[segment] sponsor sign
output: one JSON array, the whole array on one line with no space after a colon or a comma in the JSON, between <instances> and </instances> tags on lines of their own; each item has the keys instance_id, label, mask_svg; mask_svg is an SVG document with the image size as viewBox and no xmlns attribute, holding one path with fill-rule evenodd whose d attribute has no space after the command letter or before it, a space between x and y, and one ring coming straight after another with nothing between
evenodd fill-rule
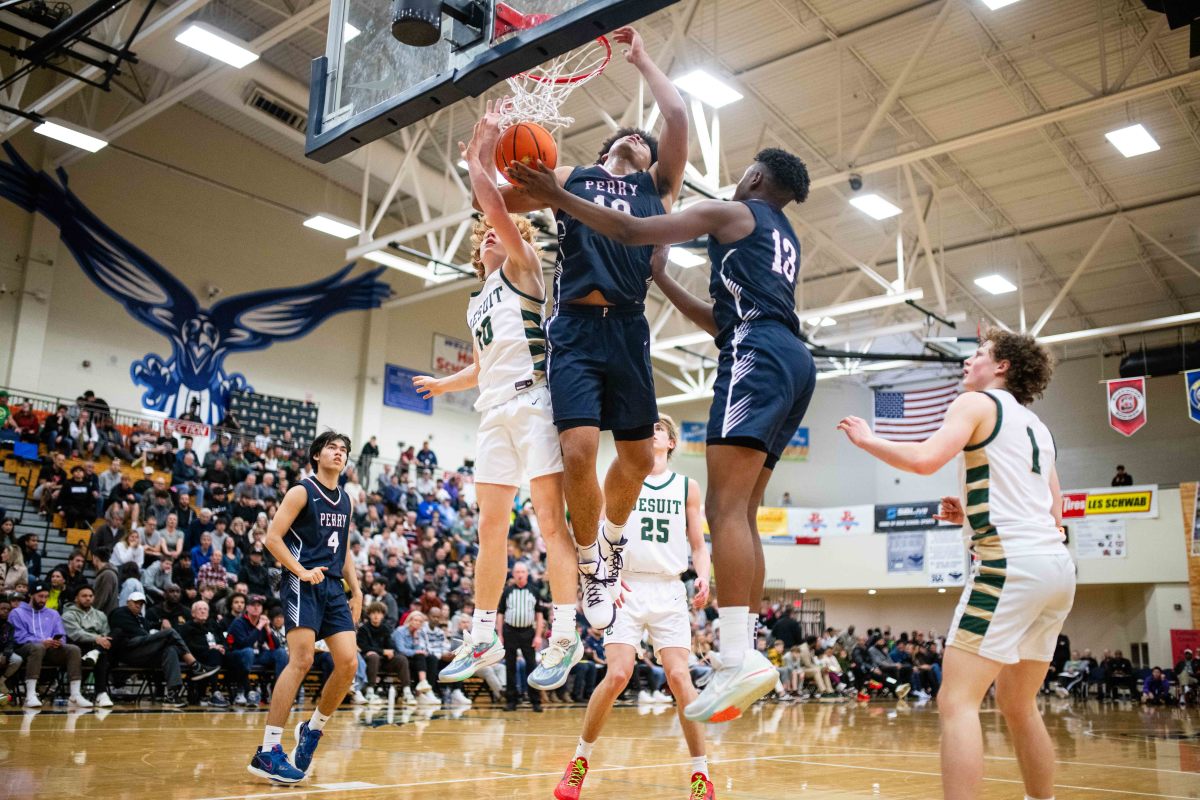
<instances>
[{"instance_id":1,"label":"sponsor sign","mask_svg":"<svg viewBox=\"0 0 1200 800\"><path fill-rule=\"evenodd\" d=\"M968 567L967 553L961 529L949 527L927 531L925 560L928 572L928 585L934 587L955 587L964 585Z\"/></svg>"},{"instance_id":2,"label":"sponsor sign","mask_svg":"<svg viewBox=\"0 0 1200 800\"><path fill-rule=\"evenodd\" d=\"M897 505L876 505L874 509L875 532L885 533L895 530L924 530L938 527L939 521L933 518L938 512L941 501L932 501Z\"/></svg>"},{"instance_id":3,"label":"sponsor sign","mask_svg":"<svg viewBox=\"0 0 1200 800\"><path fill-rule=\"evenodd\" d=\"M1072 526L1076 555L1078 560L1095 559L1126 558L1128 548L1127 543L1126 520L1115 517L1081 519Z\"/></svg>"},{"instance_id":4,"label":"sponsor sign","mask_svg":"<svg viewBox=\"0 0 1200 800\"><path fill-rule=\"evenodd\" d=\"M194 439L200 437L211 437L211 429L209 425L202 423L168 418L163 421L163 427L165 432L169 435L186 436L190 436Z\"/></svg>"},{"instance_id":5,"label":"sponsor sign","mask_svg":"<svg viewBox=\"0 0 1200 800\"><path fill-rule=\"evenodd\" d=\"M1147 423L1147 410L1145 386L1145 378L1138 378L1111 380L1106 382L1109 423L1113 429L1125 436L1131 436Z\"/></svg>"},{"instance_id":6,"label":"sponsor sign","mask_svg":"<svg viewBox=\"0 0 1200 800\"><path fill-rule=\"evenodd\" d=\"M806 507L793 507L787 509L789 530L794 536L796 544L819 544L822 536L832 536L859 533L869 533L873 507L869 505L812 508Z\"/></svg>"},{"instance_id":7,"label":"sponsor sign","mask_svg":"<svg viewBox=\"0 0 1200 800\"><path fill-rule=\"evenodd\" d=\"M887 573L908 573L924 571L925 565L926 534L923 530L915 532L893 532L887 534Z\"/></svg>"},{"instance_id":8,"label":"sponsor sign","mask_svg":"<svg viewBox=\"0 0 1200 800\"><path fill-rule=\"evenodd\" d=\"M421 397L413 386L412 379L421 373L392 364L386 364L383 394L383 401L385 406L397 408L425 414L432 414L432 400Z\"/></svg>"},{"instance_id":9,"label":"sponsor sign","mask_svg":"<svg viewBox=\"0 0 1200 800\"><path fill-rule=\"evenodd\" d=\"M1195 369L1184 372L1185 380L1185 388L1187 396L1189 418L1194 422L1200 423L1200 369Z\"/></svg>"},{"instance_id":10,"label":"sponsor sign","mask_svg":"<svg viewBox=\"0 0 1200 800\"><path fill-rule=\"evenodd\" d=\"M1096 516L1119 516L1127 518L1157 518L1158 485L1143 485L1130 487L1071 490L1063 492L1063 502L1062 515L1064 519L1077 519Z\"/></svg>"},{"instance_id":11,"label":"sponsor sign","mask_svg":"<svg viewBox=\"0 0 1200 800\"><path fill-rule=\"evenodd\" d=\"M473 352L471 342L435 332L433 336L431 371L435 377L447 377L473 364ZM475 413L474 405L479 396L478 388L445 394L439 396L439 402L454 410L469 413Z\"/></svg>"}]
</instances>

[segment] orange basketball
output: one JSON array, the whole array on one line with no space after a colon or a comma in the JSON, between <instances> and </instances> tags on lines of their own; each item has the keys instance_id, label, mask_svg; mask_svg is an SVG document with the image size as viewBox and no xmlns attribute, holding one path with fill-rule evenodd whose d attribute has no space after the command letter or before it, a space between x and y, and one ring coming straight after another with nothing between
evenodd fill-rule
<instances>
[{"instance_id":1,"label":"orange basketball","mask_svg":"<svg viewBox=\"0 0 1200 800\"><path fill-rule=\"evenodd\" d=\"M518 122L503 131L497 144L495 162L498 170L503 174L511 163L520 162L532 167L539 160L552 169L557 165L557 147L552 135L540 125L530 122Z\"/></svg>"}]
</instances>

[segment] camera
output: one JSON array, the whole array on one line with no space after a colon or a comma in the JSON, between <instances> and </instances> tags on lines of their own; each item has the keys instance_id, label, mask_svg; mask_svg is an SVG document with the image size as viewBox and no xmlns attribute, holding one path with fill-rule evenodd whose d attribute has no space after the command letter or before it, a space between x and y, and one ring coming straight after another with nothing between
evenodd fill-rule
<instances>
[{"instance_id":1,"label":"camera","mask_svg":"<svg viewBox=\"0 0 1200 800\"><path fill-rule=\"evenodd\" d=\"M852 191L858 192L863 186L862 176L856 173L852 173L849 177L849 185Z\"/></svg>"}]
</instances>

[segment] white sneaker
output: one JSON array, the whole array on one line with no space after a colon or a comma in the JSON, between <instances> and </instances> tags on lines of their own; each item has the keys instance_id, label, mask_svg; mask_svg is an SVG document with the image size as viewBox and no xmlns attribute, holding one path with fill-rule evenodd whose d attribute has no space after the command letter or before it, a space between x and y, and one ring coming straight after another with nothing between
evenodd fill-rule
<instances>
[{"instance_id":1,"label":"white sneaker","mask_svg":"<svg viewBox=\"0 0 1200 800\"><path fill-rule=\"evenodd\" d=\"M107 692L102 692L96 697L95 706L101 708L108 708L113 706L114 704L112 700Z\"/></svg>"},{"instance_id":2,"label":"white sneaker","mask_svg":"<svg viewBox=\"0 0 1200 800\"><path fill-rule=\"evenodd\" d=\"M655 701L652 694L648 691L644 689L638 692L638 701L639 705L649 705L654 703Z\"/></svg>"},{"instance_id":3,"label":"white sneaker","mask_svg":"<svg viewBox=\"0 0 1200 800\"><path fill-rule=\"evenodd\" d=\"M385 699L377 693L373 686L366 691L366 700L369 705L380 705L385 703Z\"/></svg>"},{"instance_id":4,"label":"white sneaker","mask_svg":"<svg viewBox=\"0 0 1200 800\"><path fill-rule=\"evenodd\" d=\"M441 702L432 691L427 689L427 690L418 692L417 699L417 704L427 706L440 706Z\"/></svg>"},{"instance_id":5,"label":"white sneaker","mask_svg":"<svg viewBox=\"0 0 1200 800\"><path fill-rule=\"evenodd\" d=\"M778 679L777 669L758 651L747 651L738 665L724 666L718 670L697 698L685 707L685 715L688 720L703 722L726 722L737 718L756 701L771 691Z\"/></svg>"},{"instance_id":6,"label":"white sneaker","mask_svg":"<svg viewBox=\"0 0 1200 800\"><path fill-rule=\"evenodd\" d=\"M414 705L418 703L410 687L406 686L403 690L402 697L402 703L405 705Z\"/></svg>"},{"instance_id":7,"label":"white sneaker","mask_svg":"<svg viewBox=\"0 0 1200 800\"><path fill-rule=\"evenodd\" d=\"M657 704L665 704L669 705L673 703L673 698L660 690L658 690L651 695L652 701Z\"/></svg>"},{"instance_id":8,"label":"white sneaker","mask_svg":"<svg viewBox=\"0 0 1200 800\"><path fill-rule=\"evenodd\" d=\"M1061 685L1057 685L1052 688L1057 696L1065 699L1070 697L1070 692L1066 688Z\"/></svg>"},{"instance_id":9,"label":"white sneaker","mask_svg":"<svg viewBox=\"0 0 1200 800\"><path fill-rule=\"evenodd\" d=\"M898 686L895 691L898 700L903 700L908 695L912 688L910 684L905 683Z\"/></svg>"},{"instance_id":10,"label":"white sneaker","mask_svg":"<svg viewBox=\"0 0 1200 800\"><path fill-rule=\"evenodd\" d=\"M471 700L465 696L461 689L455 688L450 695L450 705L456 707L468 707L472 705Z\"/></svg>"},{"instance_id":11,"label":"white sneaker","mask_svg":"<svg viewBox=\"0 0 1200 800\"><path fill-rule=\"evenodd\" d=\"M81 694L74 694L69 699L69 704L81 708L93 708L93 703Z\"/></svg>"},{"instance_id":12,"label":"white sneaker","mask_svg":"<svg viewBox=\"0 0 1200 800\"><path fill-rule=\"evenodd\" d=\"M42 702L36 694L28 694L25 699L23 706L26 708L39 708L42 706Z\"/></svg>"},{"instance_id":13,"label":"white sneaker","mask_svg":"<svg viewBox=\"0 0 1200 800\"><path fill-rule=\"evenodd\" d=\"M431 690L431 686L427 680L420 680L416 686L415 689L418 694L432 691Z\"/></svg>"},{"instance_id":14,"label":"white sneaker","mask_svg":"<svg viewBox=\"0 0 1200 800\"><path fill-rule=\"evenodd\" d=\"M94 665L98 660L100 654L98 649L92 649L82 656L82 661L90 665Z\"/></svg>"},{"instance_id":15,"label":"white sneaker","mask_svg":"<svg viewBox=\"0 0 1200 800\"><path fill-rule=\"evenodd\" d=\"M245 693L239 692L235 697L234 701L234 705L243 706L247 705L247 699Z\"/></svg>"},{"instance_id":16,"label":"white sneaker","mask_svg":"<svg viewBox=\"0 0 1200 800\"><path fill-rule=\"evenodd\" d=\"M351 702L355 705L363 705L368 703L368 701L361 691L362 690L353 690Z\"/></svg>"},{"instance_id":17,"label":"white sneaker","mask_svg":"<svg viewBox=\"0 0 1200 800\"><path fill-rule=\"evenodd\" d=\"M917 690L913 692L913 696L922 701L928 700L932 697L930 694L922 690Z\"/></svg>"},{"instance_id":18,"label":"white sneaker","mask_svg":"<svg viewBox=\"0 0 1200 800\"><path fill-rule=\"evenodd\" d=\"M622 553L628 542L627 537L623 537L619 542L612 542L608 539L605 520L601 520L597 540L600 546L600 554L604 564L606 585L610 594L614 601L619 599L623 591L620 581L620 574L623 568L623 558Z\"/></svg>"},{"instance_id":19,"label":"white sneaker","mask_svg":"<svg viewBox=\"0 0 1200 800\"><path fill-rule=\"evenodd\" d=\"M589 625L599 630L603 630L611 626L616 617L616 607L608 583L603 560L596 562L579 564L579 568L584 604L584 613Z\"/></svg>"}]
</instances>

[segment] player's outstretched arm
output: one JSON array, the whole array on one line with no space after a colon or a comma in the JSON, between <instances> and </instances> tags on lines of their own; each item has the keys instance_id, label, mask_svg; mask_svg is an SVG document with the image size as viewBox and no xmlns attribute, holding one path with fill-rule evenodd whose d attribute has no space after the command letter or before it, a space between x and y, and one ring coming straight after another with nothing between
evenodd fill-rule
<instances>
[{"instance_id":1,"label":"player's outstretched arm","mask_svg":"<svg viewBox=\"0 0 1200 800\"><path fill-rule=\"evenodd\" d=\"M693 569L696 574L693 604L694 608L702 608L708 603L711 575L711 563L709 550L704 540L703 529L704 520L701 502L701 494L698 482L688 477L688 489L686 510L686 526L688 541L690 546Z\"/></svg>"},{"instance_id":2,"label":"player's outstretched arm","mask_svg":"<svg viewBox=\"0 0 1200 800\"><path fill-rule=\"evenodd\" d=\"M451 375L441 378L425 375L421 375L413 377L413 383L416 390L423 399L431 399L443 394L467 390L478 386L478 378L480 366L477 348L473 348L473 364Z\"/></svg>"},{"instance_id":3,"label":"player's outstretched arm","mask_svg":"<svg viewBox=\"0 0 1200 800\"><path fill-rule=\"evenodd\" d=\"M540 283L541 267L536 251L521 235L497 186L491 156L494 152L500 135L499 126L502 108L509 98L487 101L485 115L476 123L471 141L467 144L459 143L460 150L468 165L468 170L475 198L487 221L499 237L508 255L508 263L520 272L536 271Z\"/></svg>"},{"instance_id":4,"label":"player's outstretched arm","mask_svg":"<svg viewBox=\"0 0 1200 800\"><path fill-rule=\"evenodd\" d=\"M844 432L853 444L897 469L923 475L933 474L956 456L990 419L994 419L995 407L993 400L980 392L968 392L958 396L948 409L943 426L925 442L898 442L885 440L873 434L865 420L852 416L844 418L837 427Z\"/></svg>"},{"instance_id":5,"label":"player's outstretched arm","mask_svg":"<svg viewBox=\"0 0 1200 800\"><path fill-rule=\"evenodd\" d=\"M688 158L689 136L689 120L686 106L675 85L647 54L640 35L633 27L624 27L611 34L614 41L627 46L625 57L642 74L663 118L663 126L659 141L657 162L650 167L665 207L669 209L679 195Z\"/></svg>"},{"instance_id":6,"label":"player's outstretched arm","mask_svg":"<svg viewBox=\"0 0 1200 800\"><path fill-rule=\"evenodd\" d=\"M718 333L712 304L694 295L670 276L667 267L669 246L660 245L653 253L650 263L653 280L671 303L688 319L715 338Z\"/></svg>"},{"instance_id":7,"label":"player's outstretched arm","mask_svg":"<svg viewBox=\"0 0 1200 800\"><path fill-rule=\"evenodd\" d=\"M289 530L308 501L307 491L301 486L294 486L289 489L269 525L266 540L266 548L282 566L295 575L302 581L315 584L324 581L325 566L311 570L304 568L289 550L283 540L285 533Z\"/></svg>"}]
</instances>

